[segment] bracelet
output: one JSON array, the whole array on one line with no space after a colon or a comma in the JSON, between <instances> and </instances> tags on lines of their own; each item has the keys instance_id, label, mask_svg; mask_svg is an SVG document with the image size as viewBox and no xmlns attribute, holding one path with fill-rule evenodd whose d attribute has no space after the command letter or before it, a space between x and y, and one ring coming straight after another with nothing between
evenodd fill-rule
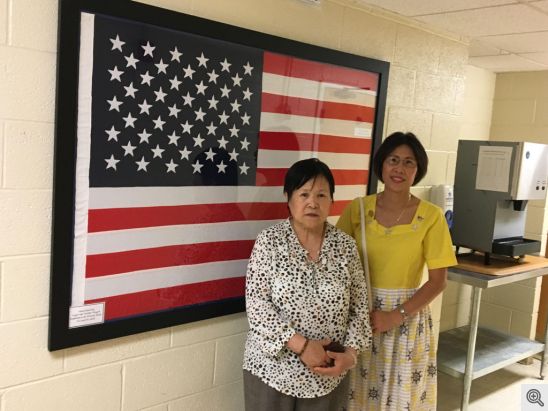
<instances>
[{"instance_id":1,"label":"bracelet","mask_svg":"<svg viewBox=\"0 0 548 411\"><path fill-rule=\"evenodd\" d=\"M352 369L356 367L358 361L357 356L354 352L350 351L347 352L352 356L353 360L353 364L352 365L349 369Z\"/></svg>"},{"instance_id":2,"label":"bracelet","mask_svg":"<svg viewBox=\"0 0 548 411\"><path fill-rule=\"evenodd\" d=\"M401 315L402 315L403 321L407 320L408 316L408 314L403 306L404 305L400 305L396 308Z\"/></svg>"},{"instance_id":3,"label":"bracelet","mask_svg":"<svg viewBox=\"0 0 548 411\"><path fill-rule=\"evenodd\" d=\"M308 343L309 343L309 339L305 337L305 341L301 350L297 353L296 353L299 358L304 352L307 347Z\"/></svg>"}]
</instances>

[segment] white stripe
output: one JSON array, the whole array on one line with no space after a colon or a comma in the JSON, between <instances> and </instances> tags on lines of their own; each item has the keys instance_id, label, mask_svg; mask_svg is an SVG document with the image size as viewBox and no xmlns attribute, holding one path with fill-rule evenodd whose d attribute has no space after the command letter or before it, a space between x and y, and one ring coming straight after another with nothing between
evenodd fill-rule
<instances>
[{"instance_id":1,"label":"white stripe","mask_svg":"<svg viewBox=\"0 0 548 411\"><path fill-rule=\"evenodd\" d=\"M157 289L195 283L229 278L245 276L248 259L238 260L172 267L150 270L136 271L129 273L100 277L90 278L86 280L86 287L85 296L86 300L96 299Z\"/></svg>"},{"instance_id":2,"label":"white stripe","mask_svg":"<svg viewBox=\"0 0 548 411\"><path fill-rule=\"evenodd\" d=\"M304 116L273 113L262 112L260 119L260 131L287 132L301 133L324 134L336 136L358 138L362 139L371 137L372 129L372 123L347 120L330 119L326 119Z\"/></svg>"},{"instance_id":3,"label":"white stripe","mask_svg":"<svg viewBox=\"0 0 548 411\"><path fill-rule=\"evenodd\" d=\"M91 118L91 109L94 29L94 15L86 13L81 13L81 21L79 67L78 99L77 154L76 170L74 240L73 261L71 306L78 306L84 304L86 250L86 242L88 222L88 191L90 152Z\"/></svg>"},{"instance_id":4,"label":"white stripe","mask_svg":"<svg viewBox=\"0 0 548 411\"><path fill-rule=\"evenodd\" d=\"M239 202L286 202L283 192L283 187L278 186L270 187L252 187L248 186L234 187L214 187L106 187L90 189L90 209L124 208L156 206L173 206L185 204L209 204ZM360 185L335 186L335 200L349 200L364 194L364 186Z\"/></svg>"},{"instance_id":5,"label":"white stripe","mask_svg":"<svg viewBox=\"0 0 548 411\"><path fill-rule=\"evenodd\" d=\"M340 169L347 170L367 170L369 162L369 154L363 154L334 153L326 152L320 152L315 155L311 155L310 152L295 151L263 150L259 150L257 161L258 168L288 168L297 161L314 157L318 158L327 164L331 170L336 170Z\"/></svg>"},{"instance_id":6,"label":"white stripe","mask_svg":"<svg viewBox=\"0 0 548 411\"><path fill-rule=\"evenodd\" d=\"M201 224L194 224L144 228L92 233L88 234L88 255L126 251L139 249L210 242L245 240L255 240L260 231L274 224L280 220L266 220L262 221L245 221Z\"/></svg>"},{"instance_id":7,"label":"white stripe","mask_svg":"<svg viewBox=\"0 0 548 411\"><path fill-rule=\"evenodd\" d=\"M365 90L354 87L331 83L320 82L299 78L282 76L277 74L263 73L262 92L293 97L341 103L358 105L370 107L375 107L376 101L376 91Z\"/></svg>"}]
</instances>

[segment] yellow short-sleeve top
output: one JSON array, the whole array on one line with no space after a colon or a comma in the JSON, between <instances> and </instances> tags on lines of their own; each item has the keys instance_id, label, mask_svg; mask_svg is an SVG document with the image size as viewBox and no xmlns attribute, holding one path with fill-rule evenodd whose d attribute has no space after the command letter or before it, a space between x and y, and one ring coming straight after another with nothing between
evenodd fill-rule
<instances>
[{"instance_id":1,"label":"yellow short-sleeve top","mask_svg":"<svg viewBox=\"0 0 548 411\"><path fill-rule=\"evenodd\" d=\"M374 194L364 197L367 251L372 287L392 289L411 288L416 288L420 285L424 264L430 269L449 267L457 264L447 224L441 209L428 201L421 200L411 223L398 225L387 229L375 220L375 212L377 195ZM359 199L354 199L344 210L337 223L337 227L354 237L358 245L359 252L362 259Z\"/></svg>"}]
</instances>

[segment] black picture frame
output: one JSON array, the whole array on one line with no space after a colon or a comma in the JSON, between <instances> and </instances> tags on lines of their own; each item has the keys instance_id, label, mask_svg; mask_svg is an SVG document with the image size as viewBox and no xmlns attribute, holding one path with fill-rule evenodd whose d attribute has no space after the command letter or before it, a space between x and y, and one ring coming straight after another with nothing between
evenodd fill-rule
<instances>
[{"instance_id":1,"label":"black picture frame","mask_svg":"<svg viewBox=\"0 0 548 411\"><path fill-rule=\"evenodd\" d=\"M371 153L375 152L381 141L385 109L389 69L389 63L270 35L160 8L124 0L59 0L59 17L55 130L55 143L51 273L49 336L48 347L51 351L114 338L234 313L246 310L244 298L237 298L121 319L83 327L69 328L69 312L71 301L75 213L75 176L78 115L79 59L81 12L87 12L119 18L226 41L312 61L337 65L378 74L379 79L374 123L371 138L372 142ZM377 180L373 173L369 172L368 193L376 192Z\"/></svg>"}]
</instances>

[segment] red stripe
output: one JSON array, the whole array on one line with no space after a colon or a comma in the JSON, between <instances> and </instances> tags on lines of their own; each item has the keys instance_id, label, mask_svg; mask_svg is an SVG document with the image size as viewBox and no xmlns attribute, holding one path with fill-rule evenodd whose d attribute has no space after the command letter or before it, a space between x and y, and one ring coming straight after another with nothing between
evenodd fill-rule
<instances>
[{"instance_id":1,"label":"red stripe","mask_svg":"<svg viewBox=\"0 0 548 411\"><path fill-rule=\"evenodd\" d=\"M255 240L241 240L239 241L231 241L187 244L135 250L120 252L92 255L88 255L86 259L86 278L96 277L142 270L176 266L198 264L218 261L248 259Z\"/></svg>"},{"instance_id":2,"label":"red stripe","mask_svg":"<svg viewBox=\"0 0 548 411\"><path fill-rule=\"evenodd\" d=\"M204 204L173 206L141 207L109 209L101 209L89 210L88 223L88 233L124 229L184 224L195 224L250 220L267 220L285 218L287 214L287 209L283 204L277 203L228 203L224 204Z\"/></svg>"},{"instance_id":3,"label":"red stripe","mask_svg":"<svg viewBox=\"0 0 548 411\"><path fill-rule=\"evenodd\" d=\"M377 87L379 75L372 73L350 68L346 68L325 63L313 62L287 56L265 52L264 54L263 71L270 73L290 77L294 77L312 80L320 82L326 82L345 85L362 89L377 91Z\"/></svg>"},{"instance_id":4,"label":"red stripe","mask_svg":"<svg viewBox=\"0 0 548 411\"><path fill-rule=\"evenodd\" d=\"M263 93L261 99L261 112L266 112L305 116L310 117L334 119L355 121L373 123L375 112L374 108L352 104L339 103L278 95L267 93Z\"/></svg>"},{"instance_id":5,"label":"red stripe","mask_svg":"<svg viewBox=\"0 0 548 411\"><path fill-rule=\"evenodd\" d=\"M99 302L105 302L105 319L107 320L143 314L150 314L159 311L165 310L213 301L217 301L230 298L241 297L245 295L245 276L191 284L173 287L152 290L92 300L87 300L85 304L91 304Z\"/></svg>"},{"instance_id":6,"label":"red stripe","mask_svg":"<svg viewBox=\"0 0 548 411\"><path fill-rule=\"evenodd\" d=\"M366 185L368 178L368 170L331 170L335 180L335 185ZM256 184L258 186L283 186L285 175L287 169L281 168L262 168L257 169Z\"/></svg>"},{"instance_id":7,"label":"red stripe","mask_svg":"<svg viewBox=\"0 0 548 411\"><path fill-rule=\"evenodd\" d=\"M340 153L369 154L371 147L371 139L367 138L355 138L318 134L303 133L283 132L274 132L260 131L259 148L260 149L299 151L311 151Z\"/></svg>"}]
</instances>

